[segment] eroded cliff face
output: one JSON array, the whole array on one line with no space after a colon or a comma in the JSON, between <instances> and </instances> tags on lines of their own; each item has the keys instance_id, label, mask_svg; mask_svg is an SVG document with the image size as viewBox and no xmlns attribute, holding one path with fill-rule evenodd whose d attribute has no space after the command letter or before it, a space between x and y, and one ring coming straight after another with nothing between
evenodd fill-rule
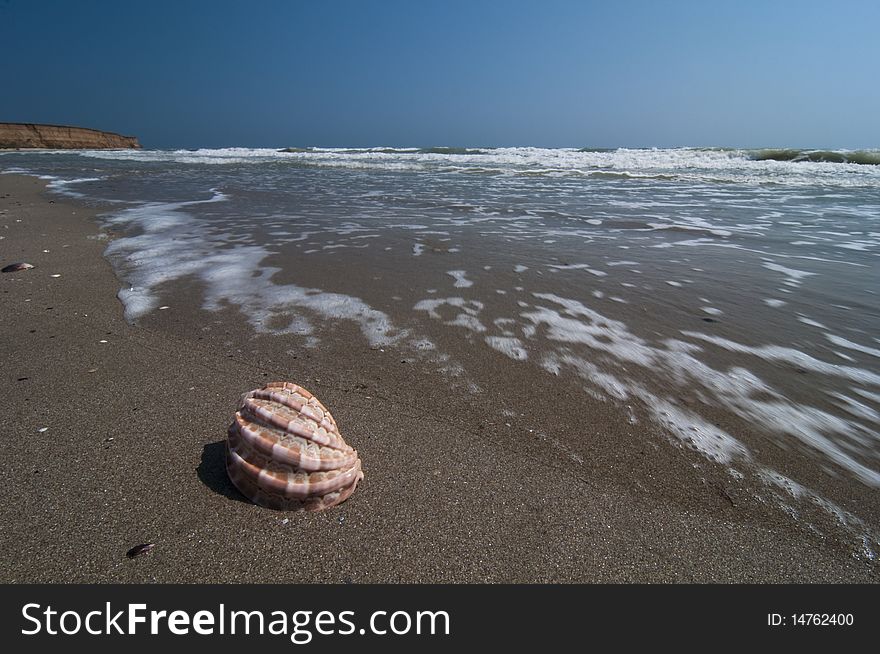
<instances>
[{"instance_id":1,"label":"eroded cliff face","mask_svg":"<svg viewBox=\"0 0 880 654\"><path fill-rule=\"evenodd\" d=\"M45 149L134 149L141 147L136 137L127 136L86 128L50 125L21 123L0 123L0 149L40 148Z\"/></svg>"}]
</instances>

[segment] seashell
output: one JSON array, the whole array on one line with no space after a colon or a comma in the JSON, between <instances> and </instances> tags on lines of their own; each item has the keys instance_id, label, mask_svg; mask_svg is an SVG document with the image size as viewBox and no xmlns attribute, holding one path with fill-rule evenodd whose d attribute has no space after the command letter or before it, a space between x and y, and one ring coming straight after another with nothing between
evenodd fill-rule
<instances>
[{"instance_id":1,"label":"seashell","mask_svg":"<svg viewBox=\"0 0 880 654\"><path fill-rule=\"evenodd\" d=\"M1 272L5 273L14 272L18 272L34 268L35 266L29 263L23 262L18 263L10 264L2 268Z\"/></svg>"},{"instance_id":2,"label":"seashell","mask_svg":"<svg viewBox=\"0 0 880 654\"><path fill-rule=\"evenodd\" d=\"M245 393L228 431L226 454L227 471L232 482L240 492L256 504L274 509L315 511L329 508L347 500L364 477L357 452L345 442L332 415L311 393L291 382L272 382L262 388Z\"/></svg>"}]
</instances>

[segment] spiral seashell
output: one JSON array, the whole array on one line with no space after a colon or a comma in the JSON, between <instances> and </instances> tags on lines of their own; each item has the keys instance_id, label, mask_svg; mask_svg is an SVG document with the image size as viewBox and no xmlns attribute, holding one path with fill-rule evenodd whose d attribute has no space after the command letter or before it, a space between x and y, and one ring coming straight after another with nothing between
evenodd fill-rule
<instances>
[{"instance_id":1,"label":"spiral seashell","mask_svg":"<svg viewBox=\"0 0 880 654\"><path fill-rule=\"evenodd\" d=\"M244 394L228 432L226 455L227 471L232 482L240 492L258 505L281 510L323 510L344 502L354 491L359 481L364 477L357 452L345 443L331 414L310 392L290 382L272 382L263 387Z\"/></svg>"}]
</instances>

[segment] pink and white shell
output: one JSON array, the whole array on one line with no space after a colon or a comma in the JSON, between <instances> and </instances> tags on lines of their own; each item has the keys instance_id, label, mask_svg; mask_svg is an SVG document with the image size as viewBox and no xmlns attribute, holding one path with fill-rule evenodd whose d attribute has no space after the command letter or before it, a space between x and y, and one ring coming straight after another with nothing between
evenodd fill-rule
<instances>
[{"instance_id":1,"label":"pink and white shell","mask_svg":"<svg viewBox=\"0 0 880 654\"><path fill-rule=\"evenodd\" d=\"M347 500L364 477L357 452L345 443L331 414L310 392L290 382L272 382L262 388L245 393L228 431L226 454L227 471L232 482L241 493L256 504L274 509L315 511L329 508Z\"/></svg>"}]
</instances>

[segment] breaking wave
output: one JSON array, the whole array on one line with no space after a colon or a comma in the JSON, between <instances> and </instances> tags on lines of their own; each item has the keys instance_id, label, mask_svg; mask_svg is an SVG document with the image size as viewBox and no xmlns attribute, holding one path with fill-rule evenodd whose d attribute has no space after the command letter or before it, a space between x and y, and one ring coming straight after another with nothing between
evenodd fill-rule
<instances>
[{"instance_id":1,"label":"breaking wave","mask_svg":"<svg viewBox=\"0 0 880 654\"><path fill-rule=\"evenodd\" d=\"M880 165L880 150L816 150L794 149L763 149L754 151L750 155L754 161L768 161L791 162L837 163L867 165Z\"/></svg>"}]
</instances>

